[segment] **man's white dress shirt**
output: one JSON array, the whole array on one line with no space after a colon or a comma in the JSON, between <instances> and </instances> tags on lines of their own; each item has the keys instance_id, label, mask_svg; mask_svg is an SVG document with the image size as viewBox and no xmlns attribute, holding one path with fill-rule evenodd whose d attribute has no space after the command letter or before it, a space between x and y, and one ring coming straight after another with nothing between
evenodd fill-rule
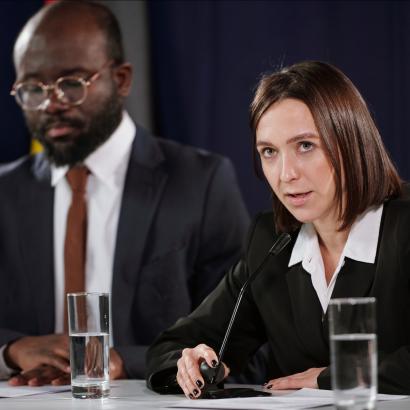
<instances>
[{"instance_id":1,"label":"man's white dress shirt","mask_svg":"<svg viewBox=\"0 0 410 410\"><path fill-rule=\"evenodd\" d=\"M112 273L116 240L116 236L123 190L132 145L135 135L136 128L128 114L124 111L122 120L120 124L108 140L87 157L84 163L90 171L86 188L87 216L87 241L86 245L85 290L89 292L102 292L111 293ZM72 193L65 176L68 170L68 166L60 167L51 166L51 173L52 177L51 182L54 189L54 254L55 276L55 332L60 334L63 330L64 292L64 247L67 215L71 202Z\"/></svg>"}]
</instances>

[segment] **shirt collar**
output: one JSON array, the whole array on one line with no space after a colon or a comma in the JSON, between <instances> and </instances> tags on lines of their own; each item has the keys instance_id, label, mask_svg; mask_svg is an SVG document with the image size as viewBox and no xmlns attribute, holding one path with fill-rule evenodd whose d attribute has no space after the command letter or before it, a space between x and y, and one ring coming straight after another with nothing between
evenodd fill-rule
<instances>
[{"instance_id":1,"label":"shirt collar","mask_svg":"<svg viewBox=\"0 0 410 410\"><path fill-rule=\"evenodd\" d=\"M124 170L128 163L128 159L133 141L135 137L136 127L134 123L126 111L124 110L120 124L109 138L86 158L84 163L89 169L92 174L112 189L114 189L120 185L119 179L123 179ZM63 166L57 167L51 164L51 183L53 187L64 177L69 168L68 166Z\"/></svg>"},{"instance_id":2,"label":"shirt collar","mask_svg":"<svg viewBox=\"0 0 410 410\"><path fill-rule=\"evenodd\" d=\"M383 209L383 204L381 206L369 209L357 218L351 228L342 256L358 261L366 263L374 263L376 257L379 234L380 227ZM301 228L294 246L288 266L292 266L302 261L311 254L313 249L317 247L317 235L313 225L309 224L303 224Z\"/></svg>"},{"instance_id":3,"label":"shirt collar","mask_svg":"<svg viewBox=\"0 0 410 410\"><path fill-rule=\"evenodd\" d=\"M383 209L383 205L376 208L373 208L362 214L352 226L344 251L345 256L360 262L369 263L374 263L376 258L377 248L382 215Z\"/></svg>"},{"instance_id":4,"label":"shirt collar","mask_svg":"<svg viewBox=\"0 0 410 410\"><path fill-rule=\"evenodd\" d=\"M292 251L291 257L288 266L292 266L300 262L304 259L305 254L310 254L312 249L317 241L317 237L316 232L312 224L308 223L302 225Z\"/></svg>"}]
</instances>

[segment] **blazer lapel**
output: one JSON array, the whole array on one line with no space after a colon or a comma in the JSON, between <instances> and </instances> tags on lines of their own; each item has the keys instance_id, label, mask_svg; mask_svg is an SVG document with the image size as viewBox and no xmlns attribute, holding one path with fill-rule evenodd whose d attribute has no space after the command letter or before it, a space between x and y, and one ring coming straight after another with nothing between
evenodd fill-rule
<instances>
[{"instance_id":1,"label":"blazer lapel","mask_svg":"<svg viewBox=\"0 0 410 410\"><path fill-rule=\"evenodd\" d=\"M302 345L306 346L306 352L316 352L313 359L321 363L328 362L328 344L323 333L323 314L321 305L312 284L310 275L305 271L300 263L290 268L286 275L291 303L291 307L295 325L296 332L297 332Z\"/></svg>"},{"instance_id":2,"label":"blazer lapel","mask_svg":"<svg viewBox=\"0 0 410 410\"><path fill-rule=\"evenodd\" d=\"M360 297L367 296L371 288L374 279L375 269L375 265L367 263L355 261L345 257L345 263L338 275L332 296L332 298L355 297Z\"/></svg>"},{"instance_id":3,"label":"blazer lapel","mask_svg":"<svg viewBox=\"0 0 410 410\"><path fill-rule=\"evenodd\" d=\"M138 127L132 150L124 188L118 227L114 261L112 291L113 321L117 323L129 323L134 292L137 281L148 232L167 179L167 174L159 166L163 160L163 155L155 139L146 133L142 128ZM128 326L114 326L114 340L129 340L131 336L121 335L118 333L123 330L127 334L133 330Z\"/></svg>"},{"instance_id":4,"label":"blazer lapel","mask_svg":"<svg viewBox=\"0 0 410 410\"><path fill-rule=\"evenodd\" d=\"M375 276L376 265L357 261L345 257L345 263L338 275L332 295L332 299L338 298L357 297L364 297L369 296ZM328 333L328 309L324 319L324 332Z\"/></svg>"},{"instance_id":5,"label":"blazer lapel","mask_svg":"<svg viewBox=\"0 0 410 410\"><path fill-rule=\"evenodd\" d=\"M20 233L24 273L33 292L32 301L36 312L37 322L36 328L39 334L54 333L54 273L53 251L54 247L53 238L53 208L54 196L50 181L50 171L48 163L43 154L34 157L32 171L35 180L30 183L20 186L18 202L20 221Z\"/></svg>"}]
</instances>

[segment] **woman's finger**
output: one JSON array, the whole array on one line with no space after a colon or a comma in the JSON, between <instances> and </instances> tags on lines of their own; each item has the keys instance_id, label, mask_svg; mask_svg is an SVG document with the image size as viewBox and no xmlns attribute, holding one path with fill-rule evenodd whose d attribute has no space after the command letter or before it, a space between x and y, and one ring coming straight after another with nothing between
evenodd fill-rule
<instances>
[{"instance_id":1,"label":"woman's finger","mask_svg":"<svg viewBox=\"0 0 410 410\"><path fill-rule=\"evenodd\" d=\"M192 359L192 354L185 354L181 359L181 364L179 367L180 377L184 380L185 386L188 391L188 396L191 398L197 398L200 394L200 390L196 384L196 380L197 380L199 376L198 363Z\"/></svg>"},{"instance_id":2,"label":"woman's finger","mask_svg":"<svg viewBox=\"0 0 410 410\"><path fill-rule=\"evenodd\" d=\"M208 346L204 344L200 344L194 349L199 358L204 358L207 363L210 367L216 367L218 364L218 359L217 355L213 349Z\"/></svg>"},{"instance_id":3,"label":"woman's finger","mask_svg":"<svg viewBox=\"0 0 410 410\"><path fill-rule=\"evenodd\" d=\"M188 387L186 386L185 377L183 376L184 372L182 369L182 368L179 364L178 366L178 370L177 374L176 379L183 392L187 398L191 398L190 396L191 394Z\"/></svg>"}]
</instances>

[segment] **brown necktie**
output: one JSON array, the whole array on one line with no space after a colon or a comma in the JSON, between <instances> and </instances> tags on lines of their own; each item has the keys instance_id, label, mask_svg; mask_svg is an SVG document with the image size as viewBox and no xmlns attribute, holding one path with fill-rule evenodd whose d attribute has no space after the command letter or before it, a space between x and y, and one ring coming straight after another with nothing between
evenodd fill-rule
<instances>
[{"instance_id":1,"label":"brown necktie","mask_svg":"<svg viewBox=\"0 0 410 410\"><path fill-rule=\"evenodd\" d=\"M68 171L66 177L72 191L72 199L67 218L65 243L64 250L65 284L64 307L64 330L67 331L68 327L67 299L65 294L75 292L81 292L85 290L85 263L87 223L85 189L89 170L84 166L75 166Z\"/></svg>"}]
</instances>

